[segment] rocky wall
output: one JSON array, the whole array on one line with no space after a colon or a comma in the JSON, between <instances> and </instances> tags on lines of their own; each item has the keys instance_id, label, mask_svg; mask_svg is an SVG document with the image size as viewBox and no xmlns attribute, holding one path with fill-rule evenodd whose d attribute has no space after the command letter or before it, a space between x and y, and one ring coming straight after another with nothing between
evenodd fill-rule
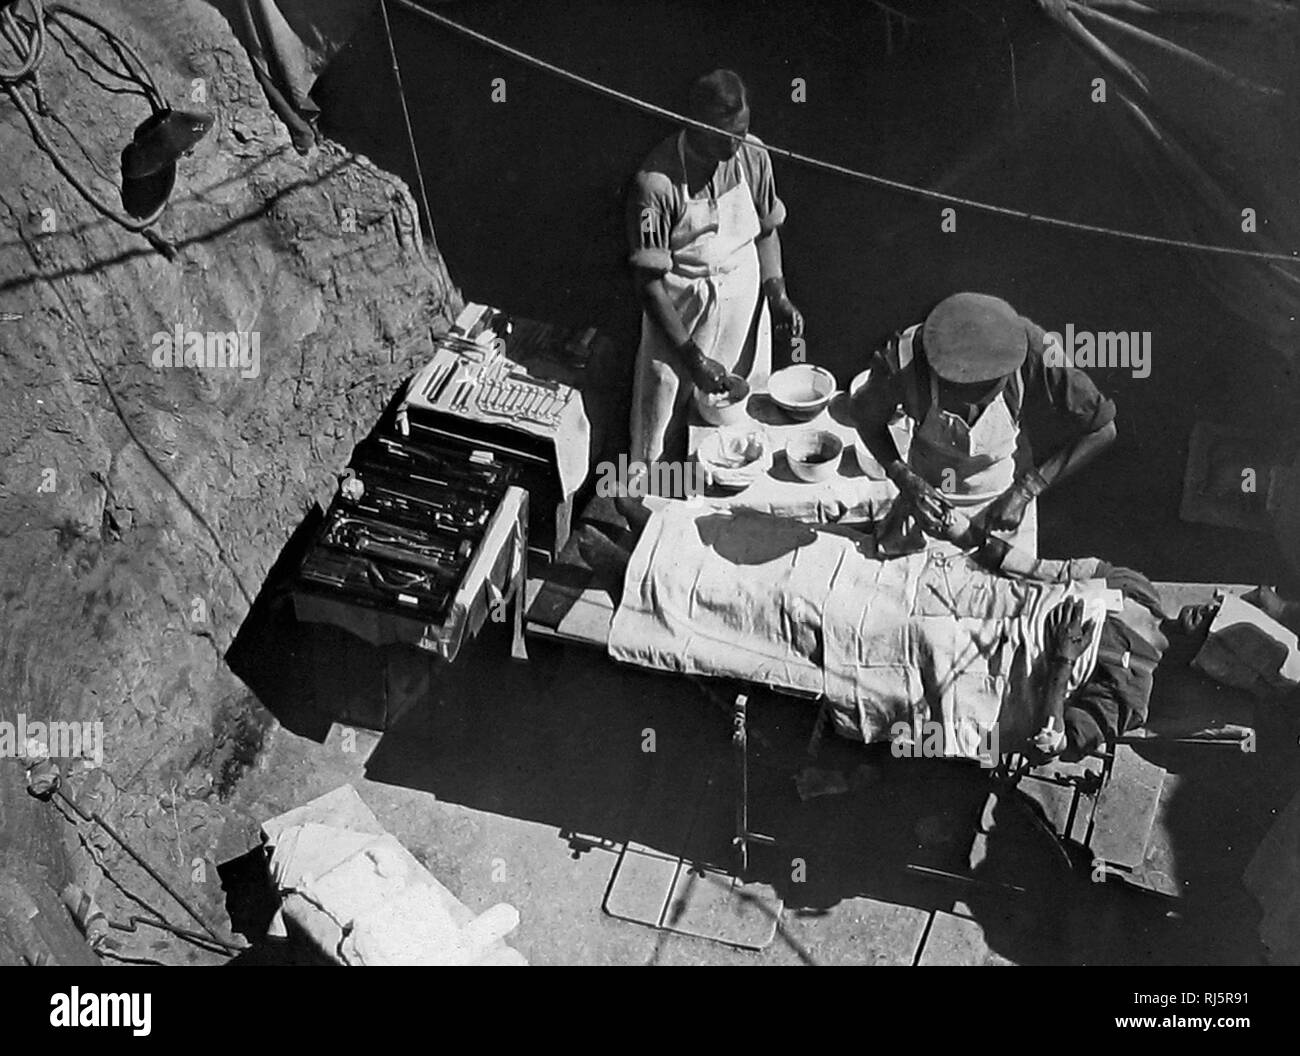
<instances>
[{"instance_id":1,"label":"rocky wall","mask_svg":"<svg viewBox=\"0 0 1300 1056\"><path fill-rule=\"evenodd\" d=\"M180 168L172 203L156 229L179 250L174 262L98 214L58 175L8 98L0 94L0 603L0 719L102 723L102 765L64 765L69 790L86 808L100 811L216 919L223 916L215 866L229 795L244 768L265 757L276 726L223 659L270 567L312 503L329 496L335 472L428 346L429 327L456 314L461 301L441 261L421 238L413 197L402 182L328 142L302 157L273 117L227 20L208 3L123 0L93 11L138 52L174 105L212 111L215 127ZM75 875L97 889L110 914L130 901L103 870L178 920L185 919L102 832L83 824L78 830L23 792L23 766L0 759L0 852L40 862L53 887ZM110 80L83 55L51 42L41 70L49 133L72 167L105 197L114 197L119 152L149 108L140 97L104 91ZM239 366L168 364L168 349L178 332L243 334L247 351ZM169 944L160 959L185 959Z\"/></svg>"}]
</instances>

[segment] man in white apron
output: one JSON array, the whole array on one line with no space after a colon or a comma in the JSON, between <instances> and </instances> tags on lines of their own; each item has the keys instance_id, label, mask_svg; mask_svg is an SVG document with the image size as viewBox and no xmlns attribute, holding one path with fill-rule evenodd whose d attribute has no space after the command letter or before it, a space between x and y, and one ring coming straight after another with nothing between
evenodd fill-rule
<instances>
[{"instance_id":1,"label":"man in white apron","mask_svg":"<svg viewBox=\"0 0 1300 1056\"><path fill-rule=\"evenodd\" d=\"M785 220L785 207L776 194L770 158L758 139L748 134L749 112L744 85L733 71L719 70L698 79L691 91L690 116L721 130L718 134L691 127L674 134L652 151L636 175L629 202L630 258L644 311L636 365L631 420L631 462L644 468L657 461L685 459L688 407L694 385L705 391L722 391L727 373L739 374L753 386L763 385L771 371L771 331L774 324L794 337L802 333L803 319L785 292L778 229Z\"/></svg>"},{"instance_id":2,"label":"man in white apron","mask_svg":"<svg viewBox=\"0 0 1300 1056\"><path fill-rule=\"evenodd\" d=\"M856 423L864 441L901 492L880 529L880 542L888 552L905 553L924 547L923 535L940 536L950 510L958 510L977 524L1030 554L1037 554L1036 496L1090 462L1115 440L1114 405L1099 392L1085 373L1073 367L1049 365L1064 360L1046 356L1045 333L998 297L961 292L943 300L920 325L909 327L873 359L870 378L853 400ZM1027 460L1020 424L1024 412L1044 409L1068 425L1073 439L1035 469ZM912 441L904 462L888 424L900 407L912 423Z\"/></svg>"}]
</instances>

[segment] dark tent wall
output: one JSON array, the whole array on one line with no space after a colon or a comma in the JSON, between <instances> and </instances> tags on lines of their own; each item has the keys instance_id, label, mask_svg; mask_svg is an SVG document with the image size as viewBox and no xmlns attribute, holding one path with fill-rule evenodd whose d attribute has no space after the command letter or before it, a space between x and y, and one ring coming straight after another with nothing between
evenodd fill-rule
<instances>
[{"instance_id":1,"label":"dark tent wall","mask_svg":"<svg viewBox=\"0 0 1300 1056\"><path fill-rule=\"evenodd\" d=\"M1255 192L1264 233L1256 243L1241 232L1239 214L1220 216L1181 190L1170 163L1126 112L1113 83L1105 104L1090 100L1096 70L1031 3L899 4L918 16L906 23L861 0L801 3L535 1L526 5L492 2L436 4L439 11L527 51L646 99L676 108L691 75L721 64L738 69L751 87L754 132L771 143L910 183L1073 220L1262 249L1264 237L1294 247L1294 158L1297 96L1242 100L1205 75L1149 48L1135 54L1179 123L1206 116L1198 144L1216 172ZM776 159L777 180L791 217L783 235L790 291L808 319L809 355L848 382L875 343L957 288L997 292L1045 327L1152 332L1152 371L1145 379L1124 370L1096 370L1096 381L1119 401L1121 441L1103 463L1050 496L1043 511L1045 553L1098 554L1168 578L1277 581L1283 569L1270 537L1181 522L1177 516L1189 434L1197 419L1258 429L1274 438L1278 459L1296 439L1299 385L1284 349L1295 347L1290 288L1261 280L1259 267L1034 225L958 208L956 233L941 232L939 204L863 185ZM401 66L439 245L465 295L543 318L602 325L634 346L638 315L624 264L622 197L631 172L669 126L479 46L390 5ZM326 133L415 180L378 14L327 72L316 91ZM1291 21L1234 41L1230 58L1255 75L1296 79ZM1197 46L1210 49L1240 28L1233 23L1196 25ZM807 102L791 101L794 77L805 78ZM492 102L493 78L505 80L506 102Z\"/></svg>"}]
</instances>

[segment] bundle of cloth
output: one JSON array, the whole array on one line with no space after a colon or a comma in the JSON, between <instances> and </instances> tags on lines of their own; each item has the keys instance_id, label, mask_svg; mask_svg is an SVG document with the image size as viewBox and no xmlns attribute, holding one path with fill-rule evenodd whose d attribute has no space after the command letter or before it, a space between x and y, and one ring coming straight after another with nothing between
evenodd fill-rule
<instances>
[{"instance_id":1,"label":"bundle of cloth","mask_svg":"<svg viewBox=\"0 0 1300 1056\"><path fill-rule=\"evenodd\" d=\"M996 571L988 566L988 552L937 540L926 550L888 558L877 553L873 538L842 527L812 525L745 511L727 512L686 503L666 503L650 516L629 562L622 598L612 622L609 651L619 661L664 671L742 680L826 702L838 733L867 742L908 740L931 747L924 753L982 761L1021 749L1043 731L1052 699L1058 701L1056 735L1048 740L1052 753L1079 758L1145 721L1155 667L1170 644L1159 592L1142 575L1091 559L1028 562L1022 569L1001 550ZM1074 609L1072 628L1063 626L1059 614Z\"/></svg>"},{"instance_id":2,"label":"bundle of cloth","mask_svg":"<svg viewBox=\"0 0 1300 1056\"><path fill-rule=\"evenodd\" d=\"M347 784L262 824L269 877L281 901L268 933L271 938L300 937L331 963L349 966L435 965L523 966L527 960L505 942L505 936L520 923L516 909L502 902L476 915L445 888L398 839L386 832L352 786Z\"/></svg>"}]
</instances>

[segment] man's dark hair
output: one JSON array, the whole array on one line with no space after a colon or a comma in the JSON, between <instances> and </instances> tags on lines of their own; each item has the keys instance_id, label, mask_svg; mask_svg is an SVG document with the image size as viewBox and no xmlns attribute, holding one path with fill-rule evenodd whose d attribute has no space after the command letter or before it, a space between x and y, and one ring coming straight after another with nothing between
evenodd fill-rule
<instances>
[{"instance_id":1,"label":"man's dark hair","mask_svg":"<svg viewBox=\"0 0 1300 1056\"><path fill-rule=\"evenodd\" d=\"M718 69L699 77L692 83L688 99L690 116L697 117L719 115L729 119L740 113L747 105L747 92L743 82L737 73L728 69Z\"/></svg>"}]
</instances>

